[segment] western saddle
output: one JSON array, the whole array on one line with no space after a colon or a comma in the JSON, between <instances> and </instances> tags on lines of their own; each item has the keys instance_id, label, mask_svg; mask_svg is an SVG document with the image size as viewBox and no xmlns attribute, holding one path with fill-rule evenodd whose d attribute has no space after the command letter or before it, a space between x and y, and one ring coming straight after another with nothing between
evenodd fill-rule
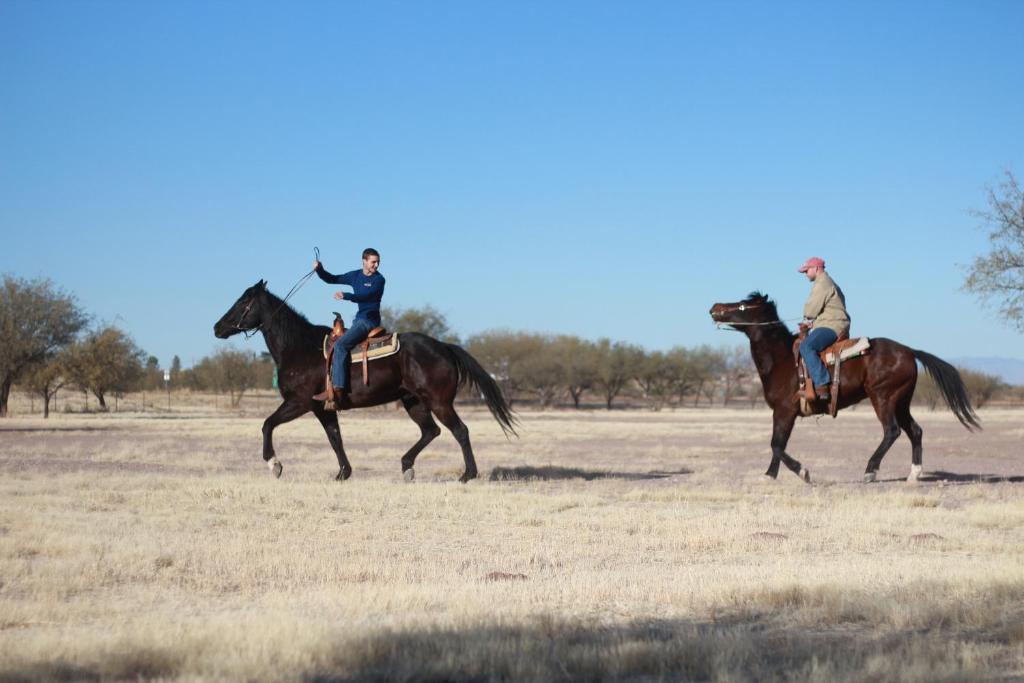
<instances>
[{"instance_id":1,"label":"western saddle","mask_svg":"<svg viewBox=\"0 0 1024 683\"><path fill-rule=\"evenodd\" d=\"M397 334L388 332L384 327L378 326L371 329L366 339L357 345L353 351L359 351L359 357L352 353L351 363L362 362L362 376L364 385L369 385L368 366L368 361L387 356L397 353L399 347ZM336 341L347 331L340 313L334 312L334 319L331 332L324 337L323 348L325 363L326 379L325 383L328 397L325 407L330 410L335 408L335 394L331 374L331 367Z\"/></svg>"},{"instance_id":2,"label":"western saddle","mask_svg":"<svg viewBox=\"0 0 1024 683\"><path fill-rule=\"evenodd\" d=\"M819 355L827 370L834 366L828 404L828 412L834 419L837 415L841 378L840 372L842 362L867 354L870 348L870 342L867 337L849 338L848 332L844 332L835 343L821 351ZM798 374L799 389L796 397L800 404L801 415L807 416L820 411L821 403L816 394L814 386L800 352L800 347L807 335L807 330L802 330L793 345L793 352Z\"/></svg>"}]
</instances>

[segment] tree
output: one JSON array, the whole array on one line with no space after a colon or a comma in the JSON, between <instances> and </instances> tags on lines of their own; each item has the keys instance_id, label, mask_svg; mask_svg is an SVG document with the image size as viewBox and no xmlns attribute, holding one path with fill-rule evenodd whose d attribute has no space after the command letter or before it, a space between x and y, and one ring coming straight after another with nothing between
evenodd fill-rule
<instances>
[{"instance_id":1,"label":"tree","mask_svg":"<svg viewBox=\"0 0 1024 683\"><path fill-rule=\"evenodd\" d=\"M643 355L643 350L636 346L622 342L612 342L607 339L600 339L596 345L597 363L596 367L597 373L596 384L603 396L608 410L612 409L612 403L629 381L635 374L636 366Z\"/></svg>"},{"instance_id":2,"label":"tree","mask_svg":"<svg viewBox=\"0 0 1024 683\"><path fill-rule=\"evenodd\" d=\"M1007 386L1001 379L993 375L961 368L958 369L963 380L972 404L976 409L980 409Z\"/></svg>"},{"instance_id":3,"label":"tree","mask_svg":"<svg viewBox=\"0 0 1024 683\"><path fill-rule=\"evenodd\" d=\"M989 254L976 257L968 272L963 288L979 297L984 303L996 303L1006 322L1024 333L1024 191L1011 172L1007 171L1003 181L997 188L987 187L988 209L972 212L981 219L988 230L991 249Z\"/></svg>"},{"instance_id":4,"label":"tree","mask_svg":"<svg viewBox=\"0 0 1024 683\"><path fill-rule=\"evenodd\" d=\"M562 369L562 375L563 381L576 409L580 408L582 394L593 387L597 379L597 356L595 344L575 336L563 335L556 338L555 354Z\"/></svg>"},{"instance_id":5,"label":"tree","mask_svg":"<svg viewBox=\"0 0 1024 683\"><path fill-rule=\"evenodd\" d=\"M0 417L6 417L11 386L29 366L45 362L59 349L72 342L87 322L87 317L79 308L75 298L57 288L47 279L25 280L4 274L0 298Z\"/></svg>"},{"instance_id":6,"label":"tree","mask_svg":"<svg viewBox=\"0 0 1024 683\"><path fill-rule=\"evenodd\" d=\"M221 348L210 357L203 358L193 369L197 387L203 389L211 389L218 392L226 392L230 394L232 407L238 407L245 391L257 385L259 378L258 368L262 365L249 353L231 348Z\"/></svg>"},{"instance_id":7,"label":"tree","mask_svg":"<svg viewBox=\"0 0 1024 683\"><path fill-rule=\"evenodd\" d=\"M634 368L634 378L641 391L643 397L654 410L660 410L674 392L675 385L678 380L676 357L664 352L656 351L645 353L641 351L637 357Z\"/></svg>"},{"instance_id":8,"label":"tree","mask_svg":"<svg viewBox=\"0 0 1024 683\"><path fill-rule=\"evenodd\" d=\"M466 349L472 355L487 369L500 385L511 406L516 393L525 388L522 368L522 364L530 350L525 338L530 336L526 333L503 330L492 330L474 335L467 340Z\"/></svg>"},{"instance_id":9,"label":"tree","mask_svg":"<svg viewBox=\"0 0 1024 683\"><path fill-rule=\"evenodd\" d=\"M450 327L445 315L429 305L419 308L396 308L384 307L381 312L382 323L388 330L398 332L418 332L447 343L459 344L459 337Z\"/></svg>"},{"instance_id":10,"label":"tree","mask_svg":"<svg viewBox=\"0 0 1024 683\"><path fill-rule=\"evenodd\" d=\"M43 402L44 418L49 418L50 402L61 388L65 385L66 381L65 359L60 353L47 360L34 364L27 369L19 383L23 388L39 396Z\"/></svg>"},{"instance_id":11,"label":"tree","mask_svg":"<svg viewBox=\"0 0 1024 683\"><path fill-rule=\"evenodd\" d=\"M694 352L682 346L677 346L664 353L662 371L666 374L665 400L670 400L673 396L677 398L680 405L682 405L687 394L696 389L698 375Z\"/></svg>"},{"instance_id":12,"label":"tree","mask_svg":"<svg viewBox=\"0 0 1024 683\"><path fill-rule=\"evenodd\" d=\"M144 377L142 383L142 388L146 390L152 391L161 389L163 385L163 374L159 367L159 361L157 357L151 355L146 360L144 372Z\"/></svg>"},{"instance_id":13,"label":"tree","mask_svg":"<svg viewBox=\"0 0 1024 683\"><path fill-rule=\"evenodd\" d=\"M692 383L695 388L694 407L698 404L702 394L707 396L710 402L712 402L713 391L718 379L725 371L725 360L723 352L706 345L704 345L691 352Z\"/></svg>"},{"instance_id":14,"label":"tree","mask_svg":"<svg viewBox=\"0 0 1024 683\"><path fill-rule=\"evenodd\" d=\"M913 397L915 403L926 405L932 411L936 410L942 398L942 394L932 377L926 373L919 372L917 381Z\"/></svg>"},{"instance_id":15,"label":"tree","mask_svg":"<svg viewBox=\"0 0 1024 683\"><path fill-rule=\"evenodd\" d=\"M722 351L723 368L722 377L724 382L723 401L723 406L727 405L729 401L740 394L747 380L756 373L748 347L738 346L732 349Z\"/></svg>"},{"instance_id":16,"label":"tree","mask_svg":"<svg viewBox=\"0 0 1024 683\"><path fill-rule=\"evenodd\" d=\"M524 333L519 336L517 341L521 348L515 370L523 387L537 396L541 407L547 407L554 401L565 385L565 368L561 358L556 354L557 341L550 336Z\"/></svg>"},{"instance_id":17,"label":"tree","mask_svg":"<svg viewBox=\"0 0 1024 683\"><path fill-rule=\"evenodd\" d=\"M107 409L105 397L109 394L119 397L125 392L135 389L145 376L143 361L145 354L128 334L112 325L90 333L85 339L69 347L66 364L68 379L82 390L94 393L103 411Z\"/></svg>"}]
</instances>

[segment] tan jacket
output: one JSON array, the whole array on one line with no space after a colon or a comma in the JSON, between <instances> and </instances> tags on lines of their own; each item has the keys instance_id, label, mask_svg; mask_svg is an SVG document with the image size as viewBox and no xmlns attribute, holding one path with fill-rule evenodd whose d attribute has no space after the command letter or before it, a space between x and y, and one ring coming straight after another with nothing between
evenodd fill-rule
<instances>
[{"instance_id":1,"label":"tan jacket","mask_svg":"<svg viewBox=\"0 0 1024 683\"><path fill-rule=\"evenodd\" d=\"M804 318L813 321L813 327L823 327L833 330L838 336L850 330L850 319L845 306L845 295L826 272L820 272L815 279L812 289L803 311Z\"/></svg>"}]
</instances>

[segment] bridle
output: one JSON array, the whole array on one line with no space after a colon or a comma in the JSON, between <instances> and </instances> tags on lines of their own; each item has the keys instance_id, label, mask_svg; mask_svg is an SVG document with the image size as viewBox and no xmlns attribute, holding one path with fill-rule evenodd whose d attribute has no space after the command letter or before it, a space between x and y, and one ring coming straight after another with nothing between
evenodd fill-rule
<instances>
[{"instance_id":1,"label":"bridle","mask_svg":"<svg viewBox=\"0 0 1024 683\"><path fill-rule=\"evenodd\" d=\"M753 327L764 326L781 325L785 323L782 319L777 319L772 321L758 322L725 322L716 320L715 324L718 329L724 329L729 330L733 328L742 326L745 327L749 326ZM743 302L731 306L721 311L722 314L735 312L737 311L742 312L752 308L756 308L765 305L768 301L758 301L753 303Z\"/></svg>"},{"instance_id":2,"label":"bridle","mask_svg":"<svg viewBox=\"0 0 1024 683\"><path fill-rule=\"evenodd\" d=\"M256 300L256 294L252 296L234 326L234 329L241 331L246 339L248 339L255 335L262 327L265 323L269 323L286 304L289 299L317 272L313 269L298 280L289 291L280 304L268 318L255 326L250 328L243 327L241 323L245 319ZM314 246L315 261L320 261L320 253L318 247Z\"/></svg>"},{"instance_id":3,"label":"bridle","mask_svg":"<svg viewBox=\"0 0 1024 683\"><path fill-rule=\"evenodd\" d=\"M243 327L241 324L248 314L256 298L255 293L250 299L242 313L240 315L238 321L234 325L234 329L241 331L247 340L257 333L262 325L262 322L251 328Z\"/></svg>"}]
</instances>

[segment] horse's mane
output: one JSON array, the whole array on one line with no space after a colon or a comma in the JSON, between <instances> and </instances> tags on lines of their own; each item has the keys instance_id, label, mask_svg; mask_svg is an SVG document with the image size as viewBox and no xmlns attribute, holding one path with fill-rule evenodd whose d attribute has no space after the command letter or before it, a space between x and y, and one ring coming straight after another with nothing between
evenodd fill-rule
<instances>
[{"instance_id":1,"label":"horse's mane","mask_svg":"<svg viewBox=\"0 0 1024 683\"><path fill-rule=\"evenodd\" d=\"M315 333L320 336L330 329L325 326L314 325L303 315L294 309L286 302L268 290L264 288L265 300L271 318L267 322L267 326L273 328L280 336L281 341L288 345L292 342L305 343Z\"/></svg>"},{"instance_id":2,"label":"horse's mane","mask_svg":"<svg viewBox=\"0 0 1024 683\"><path fill-rule=\"evenodd\" d=\"M787 325L781 321L777 310L776 303L768 295L756 290L749 293L743 301L746 303L752 303L763 304L768 318L773 319L779 322L779 326L768 326L766 329L773 332L778 331L784 331L788 337L792 335Z\"/></svg>"}]
</instances>

